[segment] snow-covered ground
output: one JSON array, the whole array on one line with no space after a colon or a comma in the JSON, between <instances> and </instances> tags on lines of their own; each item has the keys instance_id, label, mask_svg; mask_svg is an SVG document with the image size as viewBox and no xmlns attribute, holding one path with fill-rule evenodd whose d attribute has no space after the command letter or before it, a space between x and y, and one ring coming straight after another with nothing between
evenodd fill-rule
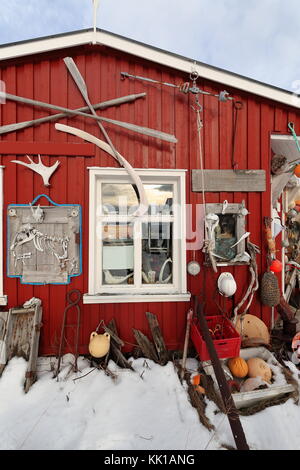
<instances>
[{"instance_id":1,"label":"snow-covered ground","mask_svg":"<svg viewBox=\"0 0 300 470\"><path fill-rule=\"evenodd\" d=\"M217 450L229 446L235 446L227 417L219 411L216 415L217 406L211 401L207 401L206 415L215 427L215 431L209 431L200 422L196 411L189 402L185 387L180 383L172 361L163 367L158 365L147 359L131 359L135 372L119 368L114 362L109 361L109 369L117 375L116 379L106 375L103 371L91 368L88 360L82 357L78 359L79 372L75 374L70 365L72 361L72 355L65 355L59 376L55 379L51 370L52 358L38 358L38 379L26 395L23 390L23 385L27 364L23 358L14 358L8 363L0 380L0 450L7 450L187 450ZM249 447L253 450L300 450L300 407L294 403L293 399L289 399L286 403L268 408L251 416L240 418ZM189 359L187 365L190 371L197 371L197 360ZM299 371L292 362L288 364L299 383L298 375Z\"/></svg>"}]
</instances>

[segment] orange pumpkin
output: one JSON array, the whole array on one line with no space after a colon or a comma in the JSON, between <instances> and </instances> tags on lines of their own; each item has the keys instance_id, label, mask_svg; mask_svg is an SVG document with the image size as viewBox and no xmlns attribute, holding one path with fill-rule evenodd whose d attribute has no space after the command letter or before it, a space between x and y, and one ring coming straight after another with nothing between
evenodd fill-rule
<instances>
[{"instance_id":1,"label":"orange pumpkin","mask_svg":"<svg viewBox=\"0 0 300 470\"><path fill-rule=\"evenodd\" d=\"M295 166L294 171L294 175L299 178L300 178L300 164L299 164Z\"/></svg>"},{"instance_id":2,"label":"orange pumpkin","mask_svg":"<svg viewBox=\"0 0 300 470\"><path fill-rule=\"evenodd\" d=\"M228 367L233 375L235 377L239 378L243 378L247 376L248 372L248 366L246 361L241 357L236 357L228 360Z\"/></svg>"}]
</instances>

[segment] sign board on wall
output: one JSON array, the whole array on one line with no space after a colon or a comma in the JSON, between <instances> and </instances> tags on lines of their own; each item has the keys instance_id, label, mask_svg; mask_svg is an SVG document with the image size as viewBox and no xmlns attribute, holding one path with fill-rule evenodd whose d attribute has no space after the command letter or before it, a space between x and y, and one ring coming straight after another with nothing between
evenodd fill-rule
<instances>
[{"instance_id":1,"label":"sign board on wall","mask_svg":"<svg viewBox=\"0 0 300 470\"><path fill-rule=\"evenodd\" d=\"M77 204L56 204L46 195L39 195L31 204L10 204L7 209L8 227L8 237L7 276L12 277L19 277L22 284L69 284L72 277L81 275L81 206ZM44 196L52 204L48 206L36 205L37 200Z\"/></svg>"}]
</instances>

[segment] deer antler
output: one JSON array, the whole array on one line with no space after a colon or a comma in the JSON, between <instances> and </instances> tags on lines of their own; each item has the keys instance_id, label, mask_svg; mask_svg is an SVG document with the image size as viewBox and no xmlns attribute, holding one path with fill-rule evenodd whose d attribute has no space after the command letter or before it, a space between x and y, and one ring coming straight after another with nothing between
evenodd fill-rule
<instances>
[{"instance_id":1,"label":"deer antler","mask_svg":"<svg viewBox=\"0 0 300 470\"><path fill-rule=\"evenodd\" d=\"M41 175L45 186L50 186L49 180L52 175L59 165L61 163L57 160L53 165L49 167L43 164L40 155L38 155L38 163L35 163L27 154L26 156L30 163L23 162L23 161L14 160L10 161L24 166Z\"/></svg>"}]
</instances>

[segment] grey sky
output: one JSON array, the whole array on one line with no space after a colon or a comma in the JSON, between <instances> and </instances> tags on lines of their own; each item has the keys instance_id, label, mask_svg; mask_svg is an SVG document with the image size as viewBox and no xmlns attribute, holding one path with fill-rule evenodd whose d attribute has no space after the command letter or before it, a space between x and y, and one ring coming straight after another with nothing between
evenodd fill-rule
<instances>
[{"instance_id":1,"label":"grey sky","mask_svg":"<svg viewBox=\"0 0 300 470\"><path fill-rule=\"evenodd\" d=\"M190 0L186 2L178 0L100 0L97 27L197 60L289 90L299 92L300 74L300 56L299 52L300 36L300 0ZM0 44L92 27L92 0L0 0Z\"/></svg>"}]
</instances>

